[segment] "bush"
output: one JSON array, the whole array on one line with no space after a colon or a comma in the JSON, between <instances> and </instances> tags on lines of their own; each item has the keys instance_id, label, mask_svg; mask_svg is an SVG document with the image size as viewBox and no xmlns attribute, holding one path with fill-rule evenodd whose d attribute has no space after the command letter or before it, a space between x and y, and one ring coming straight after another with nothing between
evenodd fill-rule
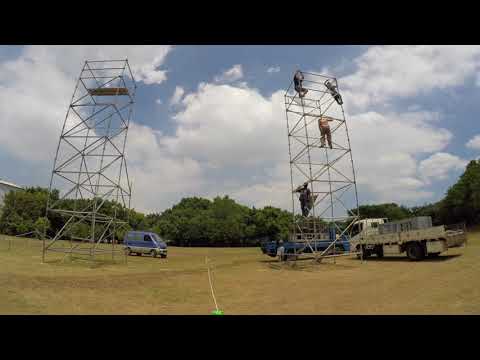
<instances>
[{"instance_id":1,"label":"bush","mask_svg":"<svg viewBox=\"0 0 480 360\"><path fill-rule=\"evenodd\" d=\"M35 222L33 226L38 235L43 238L44 236L50 228L50 221L45 217L39 217Z\"/></svg>"}]
</instances>

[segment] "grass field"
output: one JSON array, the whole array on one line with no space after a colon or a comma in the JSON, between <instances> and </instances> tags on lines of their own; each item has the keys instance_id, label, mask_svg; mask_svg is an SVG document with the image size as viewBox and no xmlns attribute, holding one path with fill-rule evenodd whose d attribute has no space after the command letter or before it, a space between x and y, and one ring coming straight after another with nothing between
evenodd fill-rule
<instances>
[{"instance_id":1,"label":"grass field","mask_svg":"<svg viewBox=\"0 0 480 360\"><path fill-rule=\"evenodd\" d=\"M419 262L411 262L401 256L377 260L373 258L363 263L355 258L344 257L314 265L309 261L299 261L296 268L282 264L262 254L259 248L184 248L170 247L168 259L130 256L127 263L122 262L94 265L78 260L61 262L59 254L48 255L46 264L41 264L41 241L13 238L0 236L0 314L209 314L215 307L210 291L205 256L210 258L215 293L219 307L226 315L233 314L480 314L480 231L468 233L468 247L450 250L444 256Z\"/></svg>"}]
</instances>

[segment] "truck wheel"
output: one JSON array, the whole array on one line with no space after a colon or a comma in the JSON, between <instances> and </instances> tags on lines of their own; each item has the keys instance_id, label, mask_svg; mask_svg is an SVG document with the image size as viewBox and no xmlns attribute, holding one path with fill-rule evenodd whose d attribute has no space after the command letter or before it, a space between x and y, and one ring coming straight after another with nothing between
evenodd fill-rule
<instances>
[{"instance_id":1,"label":"truck wheel","mask_svg":"<svg viewBox=\"0 0 480 360\"><path fill-rule=\"evenodd\" d=\"M366 258L370 257L371 253L371 251L365 248L365 246L362 247L363 259L368 259Z\"/></svg>"},{"instance_id":2,"label":"truck wheel","mask_svg":"<svg viewBox=\"0 0 480 360\"><path fill-rule=\"evenodd\" d=\"M424 253L422 248L419 243L413 242L407 245L407 247L406 252L409 259L413 261L418 261L424 258Z\"/></svg>"},{"instance_id":3,"label":"truck wheel","mask_svg":"<svg viewBox=\"0 0 480 360\"><path fill-rule=\"evenodd\" d=\"M357 259L361 259L361 254L358 252L362 251L360 250L360 246L358 245L357 244L356 249L357 254L356 257Z\"/></svg>"},{"instance_id":4,"label":"truck wheel","mask_svg":"<svg viewBox=\"0 0 480 360\"><path fill-rule=\"evenodd\" d=\"M157 255L155 250L152 250L151 252L151 256L155 258L156 258Z\"/></svg>"},{"instance_id":5,"label":"truck wheel","mask_svg":"<svg viewBox=\"0 0 480 360\"><path fill-rule=\"evenodd\" d=\"M378 246L375 252L375 253L378 258L382 258L384 257L384 253L383 248L382 246Z\"/></svg>"}]
</instances>

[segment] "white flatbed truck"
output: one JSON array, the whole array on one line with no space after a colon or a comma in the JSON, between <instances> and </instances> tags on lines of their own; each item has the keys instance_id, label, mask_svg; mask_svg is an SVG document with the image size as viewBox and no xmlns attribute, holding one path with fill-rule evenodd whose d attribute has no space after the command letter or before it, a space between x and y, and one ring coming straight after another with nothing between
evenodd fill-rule
<instances>
[{"instance_id":1,"label":"white flatbed truck","mask_svg":"<svg viewBox=\"0 0 480 360\"><path fill-rule=\"evenodd\" d=\"M383 218L379 219L366 219L355 222L353 226L353 235L350 240L350 248L356 250L360 257L367 258L374 254L378 257L382 257L385 255L394 255L405 254L410 259L416 261L421 260L429 256L437 256L451 248L464 246L466 243L466 233L464 227L458 225L452 230L443 225L439 226L430 226L423 228L402 230L399 226L399 230L385 233L380 233L379 229L385 224L390 224Z\"/></svg>"}]
</instances>

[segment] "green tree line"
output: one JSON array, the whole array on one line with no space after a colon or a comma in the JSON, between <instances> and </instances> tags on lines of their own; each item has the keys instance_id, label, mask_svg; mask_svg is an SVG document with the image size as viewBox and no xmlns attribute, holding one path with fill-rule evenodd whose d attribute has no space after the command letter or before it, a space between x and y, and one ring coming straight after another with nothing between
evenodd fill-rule
<instances>
[{"instance_id":1,"label":"green tree line","mask_svg":"<svg viewBox=\"0 0 480 360\"><path fill-rule=\"evenodd\" d=\"M143 227L151 230L181 246L235 246L256 245L263 239L275 240L280 239L286 239L291 221L291 213L280 209L269 206L260 209L250 208L239 204L228 197L217 197L212 200L197 197L185 198L171 208L166 210L161 214L151 214L146 216L143 223Z\"/></svg>"},{"instance_id":2,"label":"green tree line","mask_svg":"<svg viewBox=\"0 0 480 360\"><path fill-rule=\"evenodd\" d=\"M417 216L430 216L434 225L451 224L465 222L467 226L471 226L480 224L480 160L472 160L466 167L465 171L459 178L457 182L448 189L444 198L437 202L409 208L392 203L375 205L363 205L359 207L359 211L362 218L386 217L390 220L399 220L405 218Z\"/></svg>"},{"instance_id":3,"label":"green tree line","mask_svg":"<svg viewBox=\"0 0 480 360\"><path fill-rule=\"evenodd\" d=\"M117 239L123 239L125 231L138 230L152 231L157 233L174 244L182 246L239 246L258 245L261 240L275 240L287 238L291 221L291 213L280 209L269 206L259 209L245 207L226 196L216 198L212 200L195 197L185 198L171 208L166 210L160 214L156 213L146 215L134 210L129 210L112 201L106 201L102 208L102 212L109 215L113 215L116 209L117 218L128 223L123 229L119 229L116 234ZM48 189L37 187L32 187L22 191L11 191L5 195L3 208L0 217L0 232L9 235L16 235L32 232L36 234L43 234L45 230L47 237L53 237L63 226L67 219L59 214L51 212L46 217L46 208L48 197ZM59 201L59 207L65 210L84 209L94 199L77 200L69 199L59 200L59 191L52 191L51 202ZM66 238L89 238L91 229L87 223L80 223L73 227L65 234ZM102 224L96 224L95 231L97 236L104 232Z\"/></svg>"},{"instance_id":4,"label":"green tree line","mask_svg":"<svg viewBox=\"0 0 480 360\"><path fill-rule=\"evenodd\" d=\"M133 210L129 210L112 201L106 201L101 210L112 216L116 210L117 218L127 222L127 226L117 231L116 236L120 241L127 230L145 230L155 232L175 245L184 246L244 246L257 245L264 240L287 240L292 217L290 212L269 206L260 209L252 208L239 204L225 195L212 200L196 197L184 198L177 204L161 213L144 214ZM431 216L434 225L465 222L469 225L480 224L480 161L472 160L456 183L447 190L445 198L438 202L410 208L393 203L359 206L361 218L387 218L392 221L415 216ZM46 207L48 196L48 189L34 187L23 190L6 193L0 217L0 233L16 235L34 231L42 233L45 229L51 238L64 224L67 219L56 213L49 213L46 218ZM84 208L93 200L76 200L67 199L59 201L61 208L70 210ZM78 224L66 236L85 238L90 235L90 227L86 224ZM56 189L52 194L52 201L58 201L59 193ZM102 225L96 227L97 233L103 233Z\"/></svg>"}]
</instances>

